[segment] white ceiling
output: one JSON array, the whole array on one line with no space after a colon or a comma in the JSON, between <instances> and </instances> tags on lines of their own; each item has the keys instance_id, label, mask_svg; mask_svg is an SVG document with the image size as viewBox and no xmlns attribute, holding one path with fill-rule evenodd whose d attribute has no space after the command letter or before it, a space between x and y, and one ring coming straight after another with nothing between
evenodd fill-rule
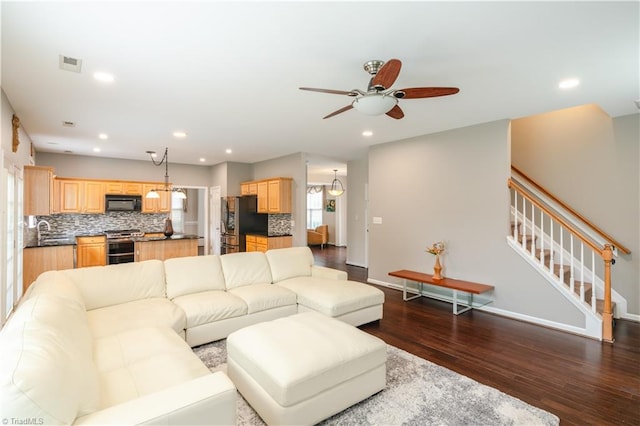
<instances>
[{"instance_id":1,"label":"white ceiling","mask_svg":"<svg viewBox=\"0 0 640 426\"><path fill-rule=\"evenodd\" d=\"M37 150L132 159L149 159L144 151L169 149L172 162L209 165L227 161L254 162L298 152L309 152L312 158L336 159L322 164L329 170L363 154L370 145L496 120L514 118L595 102L613 117L639 112L633 101L639 99L639 2L629 2L240 2L2 2L2 87ZM323 121L322 117L352 102L347 96L300 91L298 87L305 86L343 90L366 89L369 77L362 67L367 60L399 58L404 66L393 88L429 86L459 86L460 94L440 98L399 100L406 117L402 121L383 116L365 116L353 110ZM82 59L82 73L59 70L59 54ZM580 78L581 86L569 91L558 90L558 81L570 77ZM97 70L112 73L116 80L110 84L97 83L92 76ZM171 135L178 129L189 135L180 141ZM62 127L63 120L76 122L75 128ZM96 137L102 131L110 136L105 142ZM368 139L360 135L365 129L374 132Z\"/></svg>"}]
</instances>

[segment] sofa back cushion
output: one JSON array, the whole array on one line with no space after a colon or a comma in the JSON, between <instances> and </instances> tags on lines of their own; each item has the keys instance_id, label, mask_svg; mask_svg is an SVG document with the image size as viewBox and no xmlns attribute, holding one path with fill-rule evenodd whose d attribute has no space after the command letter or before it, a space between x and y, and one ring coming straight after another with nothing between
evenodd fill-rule
<instances>
[{"instance_id":1,"label":"sofa back cushion","mask_svg":"<svg viewBox=\"0 0 640 426\"><path fill-rule=\"evenodd\" d=\"M84 300L87 311L88 310L149 298L166 297L166 288L163 262L159 260L149 260L145 261L106 266L88 267L61 271L79 288Z\"/></svg>"},{"instance_id":2,"label":"sofa back cushion","mask_svg":"<svg viewBox=\"0 0 640 426\"><path fill-rule=\"evenodd\" d=\"M272 280L270 269L265 254L261 252L242 252L238 253L227 254L220 256L221 263L225 279L225 284L227 289L255 284L270 284Z\"/></svg>"},{"instance_id":3,"label":"sofa back cushion","mask_svg":"<svg viewBox=\"0 0 640 426\"><path fill-rule=\"evenodd\" d=\"M185 257L168 259L164 263L167 287L167 297L170 299L183 295L212 290L225 290L225 281L220 260L220 256L214 255L202 256Z\"/></svg>"},{"instance_id":4,"label":"sofa back cushion","mask_svg":"<svg viewBox=\"0 0 640 426\"><path fill-rule=\"evenodd\" d=\"M40 294L49 294L64 298L68 300L75 301L85 311L85 306L83 297L79 289L71 280L68 276L58 271L48 271L41 274L33 284L28 289L23 300L26 300Z\"/></svg>"},{"instance_id":5,"label":"sofa back cushion","mask_svg":"<svg viewBox=\"0 0 640 426\"><path fill-rule=\"evenodd\" d=\"M268 260L274 284L284 280L295 277L311 276L312 266L314 262L313 254L308 246L269 250L265 253Z\"/></svg>"},{"instance_id":6,"label":"sofa back cushion","mask_svg":"<svg viewBox=\"0 0 640 426\"><path fill-rule=\"evenodd\" d=\"M77 416L88 414L98 409L100 402L98 373L93 360L93 341L89 329L85 311L75 301L47 294L37 294L22 303L0 333L0 405L5 416L20 419L37 418L45 424L71 424Z\"/></svg>"}]
</instances>

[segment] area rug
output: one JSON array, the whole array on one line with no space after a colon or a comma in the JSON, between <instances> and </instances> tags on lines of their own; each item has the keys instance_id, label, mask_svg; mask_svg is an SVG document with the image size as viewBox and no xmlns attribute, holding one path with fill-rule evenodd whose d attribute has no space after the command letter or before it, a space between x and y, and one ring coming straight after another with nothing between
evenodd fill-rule
<instances>
[{"instance_id":1,"label":"area rug","mask_svg":"<svg viewBox=\"0 0 640 426\"><path fill-rule=\"evenodd\" d=\"M471 379L387 344L387 386L384 390L320 423L324 425L451 425L459 426L480 425L484 426L495 425L559 425L559 418L554 415ZM196 355L213 371L226 371L226 339L194 348ZM265 425L257 414L238 393L237 406L237 424L241 426Z\"/></svg>"}]
</instances>

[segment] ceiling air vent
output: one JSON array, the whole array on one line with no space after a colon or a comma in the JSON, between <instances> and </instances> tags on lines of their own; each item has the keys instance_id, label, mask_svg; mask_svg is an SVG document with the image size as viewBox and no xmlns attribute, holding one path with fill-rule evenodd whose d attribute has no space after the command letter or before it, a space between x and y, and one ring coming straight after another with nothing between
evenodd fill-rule
<instances>
[{"instance_id":1,"label":"ceiling air vent","mask_svg":"<svg viewBox=\"0 0 640 426\"><path fill-rule=\"evenodd\" d=\"M71 121L62 121L62 125L65 127L75 127L76 125L76 123Z\"/></svg>"},{"instance_id":2,"label":"ceiling air vent","mask_svg":"<svg viewBox=\"0 0 640 426\"><path fill-rule=\"evenodd\" d=\"M80 73L81 71L82 63L82 59L79 59L62 55L59 55L59 69Z\"/></svg>"}]
</instances>

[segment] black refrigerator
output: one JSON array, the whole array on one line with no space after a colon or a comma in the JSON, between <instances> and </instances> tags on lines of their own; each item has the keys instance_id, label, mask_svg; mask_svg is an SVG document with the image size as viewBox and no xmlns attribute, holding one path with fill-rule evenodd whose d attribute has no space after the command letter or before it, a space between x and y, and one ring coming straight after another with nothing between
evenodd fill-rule
<instances>
[{"instance_id":1,"label":"black refrigerator","mask_svg":"<svg viewBox=\"0 0 640 426\"><path fill-rule=\"evenodd\" d=\"M242 196L222 197L221 202L221 254L233 253L246 251L246 234L262 234L267 235L268 231L268 214L261 214L257 212L257 196L252 195L250 196Z\"/></svg>"}]
</instances>

